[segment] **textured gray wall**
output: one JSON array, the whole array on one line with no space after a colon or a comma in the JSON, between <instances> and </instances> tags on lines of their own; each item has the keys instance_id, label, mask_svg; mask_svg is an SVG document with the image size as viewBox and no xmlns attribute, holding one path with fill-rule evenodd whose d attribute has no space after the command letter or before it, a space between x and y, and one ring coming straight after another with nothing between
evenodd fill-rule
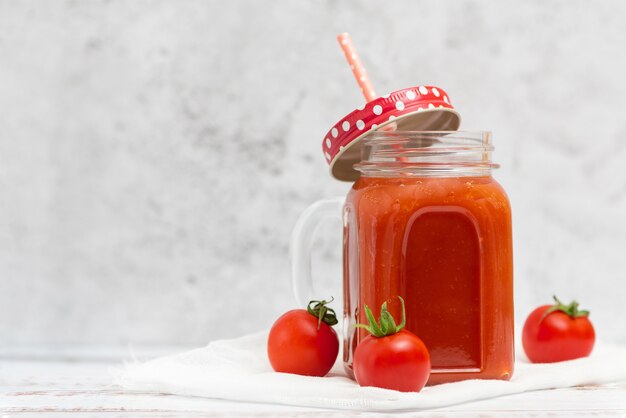
<instances>
[{"instance_id":1,"label":"textured gray wall","mask_svg":"<svg viewBox=\"0 0 626 418\"><path fill-rule=\"evenodd\" d=\"M603 338L626 341L626 329L620 320L626 289L626 98L626 1L405 1L383 2L373 1L19 1L0 0L0 339L3 344L44 343L203 343L212 338L233 336L265 327L283 310L293 305L289 284L287 247L290 231L300 211L322 196L344 194L349 186L330 179L319 146L329 125L362 102L334 37L339 31L351 32L379 94L411 85L434 84L446 89L463 116L465 129L493 129L501 170L495 174L509 192L514 210L518 320L535 304L548 302L552 293L584 300ZM326 225L321 234L316 271L323 293L336 292L340 279L338 225Z\"/></svg>"}]
</instances>

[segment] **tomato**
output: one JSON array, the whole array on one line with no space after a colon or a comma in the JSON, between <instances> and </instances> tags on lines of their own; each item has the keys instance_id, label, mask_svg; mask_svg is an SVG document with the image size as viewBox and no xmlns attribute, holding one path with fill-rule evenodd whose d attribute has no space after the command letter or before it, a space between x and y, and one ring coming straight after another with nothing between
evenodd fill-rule
<instances>
[{"instance_id":1,"label":"tomato","mask_svg":"<svg viewBox=\"0 0 626 418\"><path fill-rule=\"evenodd\" d=\"M578 303L575 301L566 306L554 297L556 303L552 305L546 305L536 308L528 317L524 325L522 335L522 341L525 353L531 362L538 363L548 363L574 359L588 356L592 351L595 341L595 332L593 326L588 317L590 312L578 310Z\"/></svg>"},{"instance_id":2,"label":"tomato","mask_svg":"<svg viewBox=\"0 0 626 418\"><path fill-rule=\"evenodd\" d=\"M272 368L277 372L288 373L311 376L325 376L335 363L339 349L339 343L337 335L332 326L338 322L333 310L324 306L330 302L322 301L311 301L306 310L302 309L292 310L282 315L274 324L269 332L267 351Z\"/></svg>"},{"instance_id":3,"label":"tomato","mask_svg":"<svg viewBox=\"0 0 626 418\"><path fill-rule=\"evenodd\" d=\"M404 328L405 322L405 311L403 298L399 298L402 303L402 311L403 319L400 325L396 326L392 316L387 310L386 302L381 306L380 325L375 320L368 306L364 307L370 325L356 325L368 330L371 334L363 339L357 347L354 353L353 367L356 380L362 386L372 386L405 392L419 392L424 386L429 378L431 367L429 352L420 338Z\"/></svg>"},{"instance_id":4,"label":"tomato","mask_svg":"<svg viewBox=\"0 0 626 418\"><path fill-rule=\"evenodd\" d=\"M419 392L427 382L430 372L430 359L429 354L423 342L417 336L406 329L389 336L377 337L370 335L364 338L355 350L353 367L357 382L362 386L373 386L405 392Z\"/></svg>"}]
</instances>

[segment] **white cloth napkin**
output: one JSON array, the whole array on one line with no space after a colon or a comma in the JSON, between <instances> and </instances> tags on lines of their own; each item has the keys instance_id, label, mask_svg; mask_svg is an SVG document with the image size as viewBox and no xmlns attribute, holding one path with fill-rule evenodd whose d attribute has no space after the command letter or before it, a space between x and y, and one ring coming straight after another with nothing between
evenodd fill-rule
<instances>
[{"instance_id":1,"label":"white cloth napkin","mask_svg":"<svg viewBox=\"0 0 626 418\"><path fill-rule=\"evenodd\" d=\"M529 391L589 384L599 384L626 380L626 347L597 342L592 355L586 358L551 364L532 364L520 357L516 362L512 381L482 380L472 380L426 387L419 393L404 393L372 387L361 387L346 376L341 363L341 354L328 376L322 378L302 376L273 372L266 355L267 331L235 339L215 341L202 348L152 360L142 364L127 366L118 379L118 383L130 390L148 390L181 395L233 400L338 409L346 409L368 411L423 410Z\"/></svg>"}]
</instances>

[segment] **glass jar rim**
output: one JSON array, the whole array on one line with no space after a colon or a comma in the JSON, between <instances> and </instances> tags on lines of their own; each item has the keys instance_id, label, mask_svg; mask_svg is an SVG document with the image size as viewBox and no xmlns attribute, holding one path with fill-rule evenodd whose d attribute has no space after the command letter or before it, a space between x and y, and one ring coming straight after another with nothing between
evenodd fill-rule
<instances>
[{"instance_id":1,"label":"glass jar rim","mask_svg":"<svg viewBox=\"0 0 626 418\"><path fill-rule=\"evenodd\" d=\"M363 139L366 141L376 139L384 140L385 139L395 139L405 137L408 139L418 137L435 137L459 139L471 141L480 141L484 143L491 143L492 131L465 131L461 130L453 131L428 131L402 130L388 131L378 130L370 133Z\"/></svg>"}]
</instances>

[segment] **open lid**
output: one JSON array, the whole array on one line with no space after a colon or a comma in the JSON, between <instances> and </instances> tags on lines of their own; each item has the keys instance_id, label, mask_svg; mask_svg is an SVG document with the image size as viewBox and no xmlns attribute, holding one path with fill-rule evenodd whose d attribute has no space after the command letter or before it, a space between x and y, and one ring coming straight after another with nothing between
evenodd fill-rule
<instances>
[{"instance_id":1,"label":"open lid","mask_svg":"<svg viewBox=\"0 0 626 418\"><path fill-rule=\"evenodd\" d=\"M356 181L361 174L352 167L361 160L362 139L370 133L395 122L397 131L448 131L457 130L460 125L460 115L453 107L446 92L440 88L433 86L419 86L400 90L367 102L363 108L355 110L340 120L329 130L324 139L322 145L325 158L330 167L331 175L339 180L348 181Z\"/></svg>"}]
</instances>

